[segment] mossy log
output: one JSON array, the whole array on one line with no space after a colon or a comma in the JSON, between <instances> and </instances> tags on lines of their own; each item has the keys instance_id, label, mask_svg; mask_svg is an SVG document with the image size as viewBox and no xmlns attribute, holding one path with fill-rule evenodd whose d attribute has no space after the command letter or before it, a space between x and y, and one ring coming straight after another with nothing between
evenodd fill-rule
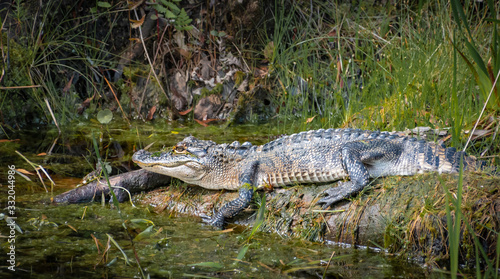
<instances>
[{"instance_id":1,"label":"mossy log","mask_svg":"<svg viewBox=\"0 0 500 279\"><path fill-rule=\"evenodd\" d=\"M169 183L171 179L170 178L156 173L148 172L142 169L133 171L109 177L110 183L119 202L125 201L129 199L129 194L132 195L136 193L153 189ZM99 201L103 195L107 200L109 197L110 189L105 179L96 180L85 185L60 194L54 197L53 202L56 203L82 203L95 201Z\"/></svg>"},{"instance_id":2,"label":"mossy log","mask_svg":"<svg viewBox=\"0 0 500 279\"><path fill-rule=\"evenodd\" d=\"M314 241L324 241L382 248L391 253L406 253L428 262L448 259L448 238L446 218L446 204L450 205L453 215L455 209L452 202L456 197L458 181L458 175L440 175L431 173L409 177L391 177L377 179L363 192L349 200L344 201L327 210L323 209L315 203L321 198L322 191L330 187L335 187L336 183L325 185L302 185L257 192L250 207L229 222L229 228L235 224L246 226L252 225L261 200L266 197L266 218L260 229L287 237L298 238ZM166 186L134 197L134 203L150 206L159 214L184 214L196 216L210 215L227 202L236 198L239 193L231 191L213 191L194 186L188 186L180 182L172 184L169 178L156 175L141 170L113 177L110 180L133 191L143 191L161 186ZM496 232L500 232L500 178L467 172L464 176L462 203L461 211L463 216L461 243L461 263L474 259L474 236L486 252L494 255L497 238ZM54 198L55 202L75 202L74 194L65 193ZM96 189L83 192L87 195L94 193ZM116 190L119 197L124 197L120 190ZM130 183L137 184L131 190ZM97 186L87 185L85 187L92 188ZM78 188L72 191L85 191ZM467 229L467 224L474 231Z\"/></svg>"}]
</instances>

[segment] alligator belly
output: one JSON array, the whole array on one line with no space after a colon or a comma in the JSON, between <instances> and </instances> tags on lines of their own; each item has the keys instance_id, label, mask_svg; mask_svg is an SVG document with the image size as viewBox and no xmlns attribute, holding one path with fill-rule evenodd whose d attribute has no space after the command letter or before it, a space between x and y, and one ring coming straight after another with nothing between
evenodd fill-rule
<instances>
[{"instance_id":1,"label":"alligator belly","mask_svg":"<svg viewBox=\"0 0 500 279\"><path fill-rule=\"evenodd\" d=\"M259 176L259 181L258 185L261 186L269 185L274 187L275 186L283 186L295 184L306 183L318 183L335 181L343 178L347 176L344 170L332 170L328 171L316 171L286 172L282 172L264 173Z\"/></svg>"}]
</instances>

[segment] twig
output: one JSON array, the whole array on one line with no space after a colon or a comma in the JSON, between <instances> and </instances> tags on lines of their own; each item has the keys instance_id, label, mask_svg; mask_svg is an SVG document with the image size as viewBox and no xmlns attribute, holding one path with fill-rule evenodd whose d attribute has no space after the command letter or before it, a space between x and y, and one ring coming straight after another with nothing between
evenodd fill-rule
<instances>
[{"instance_id":1,"label":"twig","mask_svg":"<svg viewBox=\"0 0 500 279\"><path fill-rule=\"evenodd\" d=\"M48 108L54 122L58 130L59 134L60 135L61 135L61 131L57 121L54 115L47 98L44 98L46 104Z\"/></svg>"},{"instance_id":2,"label":"twig","mask_svg":"<svg viewBox=\"0 0 500 279\"><path fill-rule=\"evenodd\" d=\"M15 152L31 165L36 172L39 178L43 185L46 192L48 192L48 191L41 175L38 170L39 167L42 170L46 176L51 182L51 192L53 191L53 187L55 184L55 183L48 174L45 170L41 165L35 164L28 160L26 157L16 150Z\"/></svg>"},{"instance_id":3,"label":"twig","mask_svg":"<svg viewBox=\"0 0 500 279\"><path fill-rule=\"evenodd\" d=\"M232 43L233 45L236 49L240 55L242 60L247 68L248 69L246 69L249 73L251 69L248 65L245 59L244 58L242 53L236 45L236 43L235 45L233 41Z\"/></svg>"},{"instance_id":4,"label":"twig","mask_svg":"<svg viewBox=\"0 0 500 279\"><path fill-rule=\"evenodd\" d=\"M351 23L358 26L359 28L372 34L373 36L387 44L391 44L392 43L384 39L377 34L365 28L359 24L356 23L352 21L347 19L348 23Z\"/></svg>"},{"instance_id":5,"label":"twig","mask_svg":"<svg viewBox=\"0 0 500 279\"><path fill-rule=\"evenodd\" d=\"M500 126L500 122L499 124L497 120L497 125L494 133L493 134L491 141L491 144L481 153L481 157L485 157L484 156L489 149L490 149L494 142L498 133Z\"/></svg>"},{"instance_id":6,"label":"twig","mask_svg":"<svg viewBox=\"0 0 500 279\"><path fill-rule=\"evenodd\" d=\"M335 249L332 253L330 258L325 268L322 278L326 278L325 276L327 271L329 267L333 257L335 253Z\"/></svg>"},{"instance_id":7,"label":"twig","mask_svg":"<svg viewBox=\"0 0 500 279\"><path fill-rule=\"evenodd\" d=\"M126 114L123 109L121 105L119 100L118 99L116 94L113 89L113 88L107 78L103 75L104 80L105 80L109 87L116 100L123 115L123 116L127 121L130 127L130 122L126 115Z\"/></svg>"},{"instance_id":8,"label":"twig","mask_svg":"<svg viewBox=\"0 0 500 279\"><path fill-rule=\"evenodd\" d=\"M150 80L150 75L148 75L144 89L141 95L141 97L138 108L138 113L142 119L142 114L140 113L142 106L144 98L146 95L147 85L149 84ZM153 59L153 63L155 63L159 53L160 49L160 45L165 33L166 33L167 29L166 27L165 27L163 32L158 43L158 45L157 50ZM151 65L150 70L150 74L153 70L153 67ZM172 56L172 53L169 49L169 52ZM176 65L177 68L177 65L174 60L174 64ZM167 46L168 48L168 43Z\"/></svg>"},{"instance_id":9,"label":"twig","mask_svg":"<svg viewBox=\"0 0 500 279\"><path fill-rule=\"evenodd\" d=\"M56 137L52 144L50 148L46 153L49 155L51 155L52 151L56 144L59 138L59 137L60 136Z\"/></svg>"},{"instance_id":10,"label":"twig","mask_svg":"<svg viewBox=\"0 0 500 279\"><path fill-rule=\"evenodd\" d=\"M18 86L4 87L0 86L0 89L3 90L12 90L17 89L34 88L38 88L42 86L40 85L31 85L27 86Z\"/></svg>"},{"instance_id":11,"label":"twig","mask_svg":"<svg viewBox=\"0 0 500 279\"><path fill-rule=\"evenodd\" d=\"M153 69L153 63L152 63L150 58L145 44L144 39L141 28L138 28L140 36L140 39L144 49L145 55L147 59L151 69ZM167 98L168 99L169 99L162 85L160 80L156 74L155 70L154 72L153 70L152 72L155 77L157 81L158 85ZM134 10L135 15L137 20L139 20L139 17L136 10Z\"/></svg>"},{"instance_id":12,"label":"twig","mask_svg":"<svg viewBox=\"0 0 500 279\"><path fill-rule=\"evenodd\" d=\"M488 102L491 96L493 91L495 88L497 82L500 75L500 70L497 74L496 78L489 93L488 97L485 102L480 114L469 136L465 146L464 145L463 151L465 152L468 145L471 139L473 134L476 129L479 122L486 108Z\"/></svg>"}]
</instances>

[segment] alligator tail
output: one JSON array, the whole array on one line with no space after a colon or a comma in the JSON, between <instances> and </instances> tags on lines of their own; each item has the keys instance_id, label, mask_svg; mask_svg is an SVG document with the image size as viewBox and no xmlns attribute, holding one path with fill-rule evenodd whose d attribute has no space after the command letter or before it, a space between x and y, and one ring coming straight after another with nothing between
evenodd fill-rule
<instances>
[{"instance_id":1,"label":"alligator tail","mask_svg":"<svg viewBox=\"0 0 500 279\"><path fill-rule=\"evenodd\" d=\"M460 165L462 162L463 166L463 170L470 170L471 167L475 165L475 158L473 157L468 156L466 152L462 151L457 151L456 148L452 147L451 148L447 148L445 149L445 153L446 161L448 161L451 165L451 171L454 172L459 172L460 170Z\"/></svg>"},{"instance_id":2,"label":"alligator tail","mask_svg":"<svg viewBox=\"0 0 500 279\"><path fill-rule=\"evenodd\" d=\"M477 160L476 157L468 155L465 151L459 151L453 147L447 148L443 145L439 145L432 142L427 142L423 140L419 140L416 144L412 143L416 146L412 148L413 152L417 152L417 159L420 170L424 171L437 171L441 173L459 173L462 163L464 171L486 171L487 173L491 173L491 166L488 165L486 161ZM495 168L492 173L497 176L499 171Z\"/></svg>"},{"instance_id":3,"label":"alligator tail","mask_svg":"<svg viewBox=\"0 0 500 279\"><path fill-rule=\"evenodd\" d=\"M494 175L498 175L499 173L497 167L492 167L488 165L487 161L481 160L477 160L476 157L468 155L467 153L462 151L458 151L454 148L446 148L445 151L446 156L446 160L449 161L452 165L453 172L460 172L460 165L461 159L463 164L463 169L469 171L485 171Z\"/></svg>"},{"instance_id":4,"label":"alligator tail","mask_svg":"<svg viewBox=\"0 0 500 279\"><path fill-rule=\"evenodd\" d=\"M479 160L477 160L476 165L476 170L484 171L485 172L490 175L496 176L500 176L500 170L497 166L491 165L489 165L487 161Z\"/></svg>"}]
</instances>

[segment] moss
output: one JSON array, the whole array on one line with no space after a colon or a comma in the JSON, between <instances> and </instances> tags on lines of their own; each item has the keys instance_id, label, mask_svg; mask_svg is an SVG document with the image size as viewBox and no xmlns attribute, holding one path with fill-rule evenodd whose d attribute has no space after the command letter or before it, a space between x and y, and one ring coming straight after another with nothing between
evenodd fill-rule
<instances>
[{"instance_id":1,"label":"moss","mask_svg":"<svg viewBox=\"0 0 500 279\"><path fill-rule=\"evenodd\" d=\"M393 177L381 180L382 188L375 191L371 195L374 201L383 207L387 205L388 219L384 235L384 244L391 252L398 253L421 251L426 255L428 261L434 261L438 259L445 259L448 249L445 204L447 191L455 193L457 181L452 175L445 175L441 177L435 174L427 174L423 175L405 178L405 185L410 183L411 187L394 187L393 183L399 178ZM461 246L464 257L469 259L474 253L474 235L481 236L486 243L490 243L490 248L495 246L496 239L489 234L489 230L500 231L500 221L495 217L496 212L490 209L499 197L499 193L491 195L491 191L495 191L499 182L499 178L491 177L486 177L480 174L468 173L464 182L465 187L462 208L463 218L476 230L473 236L468 233L464 222L461 229L463 238ZM485 228L484 223L489 223L490 228ZM496 220L491 222L485 222L487 220Z\"/></svg>"},{"instance_id":2,"label":"moss","mask_svg":"<svg viewBox=\"0 0 500 279\"><path fill-rule=\"evenodd\" d=\"M124 67L123 72L123 76L127 79L135 83L137 82L139 77L144 77L148 76L150 72L150 68L149 65L132 65L134 66L130 66Z\"/></svg>"},{"instance_id":3,"label":"moss","mask_svg":"<svg viewBox=\"0 0 500 279\"><path fill-rule=\"evenodd\" d=\"M1 63L0 68L0 72L5 72L8 78L5 78L2 80L3 86L7 87L11 86L30 85L32 84L31 80L28 73L29 65L31 65L33 57L33 53L30 48L23 47L19 44L13 39L8 39L7 36L7 31L2 34L2 40L4 45L9 40L9 53L10 63L8 64ZM10 68L6 68L7 65Z\"/></svg>"},{"instance_id":4,"label":"moss","mask_svg":"<svg viewBox=\"0 0 500 279\"><path fill-rule=\"evenodd\" d=\"M245 79L247 76L247 74L241 71L237 71L234 75L235 85L235 87L239 86Z\"/></svg>"},{"instance_id":5,"label":"moss","mask_svg":"<svg viewBox=\"0 0 500 279\"><path fill-rule=\"evenodd\" d=\"M201 97L207 97L211 95L219 95L222 93L223 89L223 83L219 83L211 90L210 90L205 87L201 89Z\"/></svg>"}]
</instances>

